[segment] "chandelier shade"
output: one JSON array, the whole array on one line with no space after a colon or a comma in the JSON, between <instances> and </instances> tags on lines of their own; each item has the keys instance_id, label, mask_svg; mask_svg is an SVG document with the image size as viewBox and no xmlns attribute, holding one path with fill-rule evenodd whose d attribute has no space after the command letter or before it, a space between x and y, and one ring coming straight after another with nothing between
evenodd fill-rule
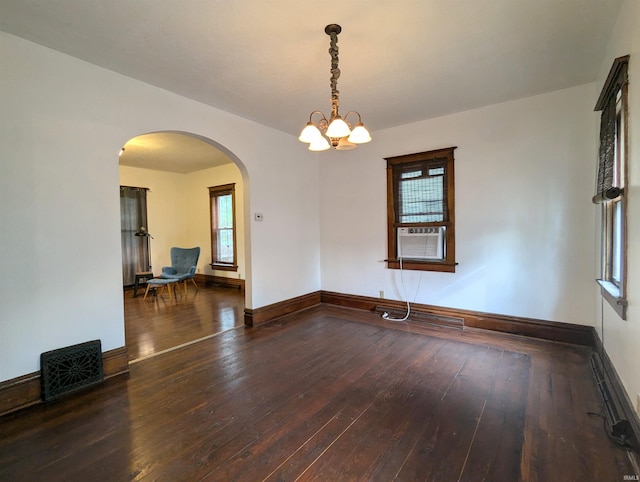
<instances>
[{"instance_id":1,"label":"chandelier shade","mask_svg":"<svg viewBox=\"0 0 640 482\"><path fill-rule=\"evenodd\" d=\"M337 150L349 150L353 149L357 147L357 145L349 140L349 138L345 136L345 137L340 138L338 143L336 147L334 148Z\"/></svg>"},{"instance_id":2,"label":"chandelier shade","mask_svg":"<svg viewBox=\"0 0 640 482\"><path fill-rule=\"evenodd\" d=\"M372 141L371 135L361 122L358 122L355 126L348 138L349 142L356 144L366 143Z\"/></svg>"},{"instance_id":3,"label":"chandelier shade","mask_svg":"<svg viewBox=\"0 0 640 482\"><path fill-rule=\"evenodd\" d=\"M312 122L308 122L306 126L302 131L299 137L299 141L306 143L311 143L315 138L323 136L319 130Z\"/></svg>"},{"instance_id":4,"label":"chandelier shade","mask_svg":"<svg viewBox=\"0 0 640 482\"><path fill-rule=\"evenodd\" d=\"M337 36L342 30L338 24L330 24L325 27L325 33L330 36L331 76L330 80L331 90L331 114L328 119L321 111L313 111L309 117L309 121L300 133L299 141L309 144L309 150L316 151L326 150L332 147L337 150L346 150L354 148L358 145L372 141L371 135L362 122L360 114L354 110L349 112L342 118L339 113L339 92L337 88L337 80L340 75L338 55ZM356 115L358 120L353 129L347 120L351 114ZM316 123L312 122L314 114L319 114L322 118Z\"/></svg>"},{"instance_id":5,"label":"chandelier shade","mask_svg":"<svg viewBox=\"0 0 640 482\"><path fill-rule=\"evenodd\" d=\"M311 141L308 149L312 151L322 151L327 150L331 148L331 146L326 138L321 135L320 135Z\"/></svg>"},{"instance_id":6,"label":"chandelier shade","mask_svg":"<svg viewBox=\"0 0 640 482\"><path fill-rule=\"evenodd\" d=\"M330 123L326 131L327 137L332 138L340 138L345 137L350 135L351 131L347 123L339 116L336 116Z\"/></svg>"}]
</instances>

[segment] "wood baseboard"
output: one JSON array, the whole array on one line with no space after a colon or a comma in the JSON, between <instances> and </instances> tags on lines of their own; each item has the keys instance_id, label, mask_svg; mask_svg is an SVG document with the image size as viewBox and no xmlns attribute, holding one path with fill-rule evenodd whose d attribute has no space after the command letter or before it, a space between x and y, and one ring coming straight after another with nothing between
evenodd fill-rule
<instances>
[{"instance_id":1,"label":"wood baseboard","mask_svg":"<svg viewBox=\"0 0 640 482\"><path fill-rule=\"evenodd\" d=\"M450 318L462 319L464 327L478 328L568 343L595 347L595 331L593 327L573 324L547 321L528 318L494 314L412 303L411 309L417 313L422 313ZM321 291L321 302L324 303L360 309L370 311L375 311L376 307L382 305L401 310L406 309L406 303L399 301L325 291Z\"/></svg>"},{"instance_id":2,"label":"wood baseboard","mask_svg":"<svg viewBox=\"0 0 640 482\"><path fill-rule=\"evenodd\" d=\"M207 286L216 285L223 286L232 287L243 290L245 289L245 280L237 278L232 278L220 276L203 274L196 274L195 279L197 283L205 284L203 285Z\"/></svg>"},{"instance_id":3,"label":"wood baseboard","mask_svg":"<svg viewBox=\"0 0 640 482\"><path fill-rule=\"evenodd\" d=\"M40 372L34 372L9 380L0 383L0 416L7 414L11 412L37 404L42 403L41 396L41 391ZM105 379L121 375L125 375L129 373L128 359L128 349L124 346L119 348L103 352L103 371Z\"/></svg>"},{"instance_id":4,"label":"wood baseboard","mask_svg":"<svg viewBox=\"0 0 640 482\"><path fill-rule=\"evenodd\" d=\"M317 291L291 299L269 305L255 309L245 309L245 325L250 327L271 321L282 316L308 308L320 304L321 300L321 292Z\"/></svg>"},{"instance_id":5,"label":"wood baseboard","mask_svg":"<svg viewBox=\"0 0 640 482\"><path fill-rule=\"evenodd\" d=\"M413 303L410 308L418 315L430 315L430 323L438 323L438 317L444 319L443 325L451 325L447 320L462 320L462 327L471 327L537 338L586 346L595 347L595 331L593 327L589 326L496 314ZM382 305L397 310L406 310L406 303L400 301L384 299L326 291L319 291L256 309L245 309L245 326L254 326L268 322L279 317L313 306L319 303L323 303L371 311L375 311Z\"/></svg>"},{"instance_id":6,"label":"wood baseboard","mask_svg":"<svg viewBox=\"0 0 640 482\"><path fill-rule=\"evenodd\" d=\"M120 375L128 374L129 372L128 350L126 346L103 352L103 370L105 379L111 378Z\"/></svg>"}]
</instances>

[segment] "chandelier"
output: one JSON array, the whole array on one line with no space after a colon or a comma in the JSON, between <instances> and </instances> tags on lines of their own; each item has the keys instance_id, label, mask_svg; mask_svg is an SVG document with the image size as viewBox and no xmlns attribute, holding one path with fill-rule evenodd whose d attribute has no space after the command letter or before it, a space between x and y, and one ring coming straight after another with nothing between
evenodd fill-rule
<instances>
[{"instance_id":1,"label":"chandelier","mask_svg":"<svg viewBox=\"0 0 640 482\"><path fill-rule=\"evenodd\" d=\"M325 33L330 36L331 76L330 80L331 90L331 113L328 121L322 111L314 111L310 114L309 121L299 136L300 141L309 144L309 151L323 151L332 147L338 150L354 149L357 145L371 141L371 135L365 127L358 112L354 111L348 112L343 119L339 113L339 92L337 88L337 81L340 75L338 55L337 37L341 30L341 25L331 24L325 27ZM352 130L350 124L347 123L347 118L352 114L357 117L357 121ZM315 114L322 116L316 123L312 122ZM324 131L324 137L321 132Z\"/></svg>"}]
</instances>

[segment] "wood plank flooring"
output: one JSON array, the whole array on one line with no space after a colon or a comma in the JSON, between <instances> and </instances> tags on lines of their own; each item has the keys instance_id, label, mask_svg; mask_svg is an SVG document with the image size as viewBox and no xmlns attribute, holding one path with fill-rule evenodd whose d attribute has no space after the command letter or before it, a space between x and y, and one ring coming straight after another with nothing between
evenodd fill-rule
<instances>
[{"instance_id":1,"label":"wood plank flooring","mask_svg":"<svg viewBox=\"0 0 640 482\"><path fill-rule=\"evenodd\" d=\"M125 336L130 360L137 360L192 341L239 326L244 325L244 291L232 287L206 286L201 282L198 291L190 284L186 297L181 289L177 290L174 300L170 300L166 292L162 295L156 296L149 295L145 301L140 294L145 289L139 289L137 298L133 298L133 290L127 289L124 293L125 317Z\"/></svg>"},{"instance_id":2,"label":"wood plank flooring","mask_svg":"<svg viewBox=\"0 0 640 482\"><path fill-rule=\"evenodd\" d=\"M186 481L202 480L277 481L310 480L415 481L619 481L635 475L627 453L607 439L599 413L602 405L589 369L587 348L471 329L455 330L417 323L390 323L372 313L332 306L319 306L255 328L239 327L194 344L132 364L130 377L110 380L98 388L69 398L33 407L0 419L0 481L108 481L147 480ZM181 319L178 313L163 322L170 327ZM158 308L149 308L151 318L165 316ZM189 317L200 309L185 308ZM161 329L154 346L160 347Z\"/></svg>"}]
</instances>

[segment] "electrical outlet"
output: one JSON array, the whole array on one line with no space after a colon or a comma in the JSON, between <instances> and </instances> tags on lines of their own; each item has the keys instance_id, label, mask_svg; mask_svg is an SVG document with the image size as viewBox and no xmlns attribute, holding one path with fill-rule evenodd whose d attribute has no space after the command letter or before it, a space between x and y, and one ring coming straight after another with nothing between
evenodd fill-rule
<instances>
[{"instance_id":1,"label":"electrical outlet","mask_svg":"<svg viewBox=\"0 0 640 482\"><path fill-rule=\"evenodd\" d=\"M384 292L385 291L381 290L379 292L379 297L382 299L386 298L385 297Z\"/></svg>"}]
</instances>

